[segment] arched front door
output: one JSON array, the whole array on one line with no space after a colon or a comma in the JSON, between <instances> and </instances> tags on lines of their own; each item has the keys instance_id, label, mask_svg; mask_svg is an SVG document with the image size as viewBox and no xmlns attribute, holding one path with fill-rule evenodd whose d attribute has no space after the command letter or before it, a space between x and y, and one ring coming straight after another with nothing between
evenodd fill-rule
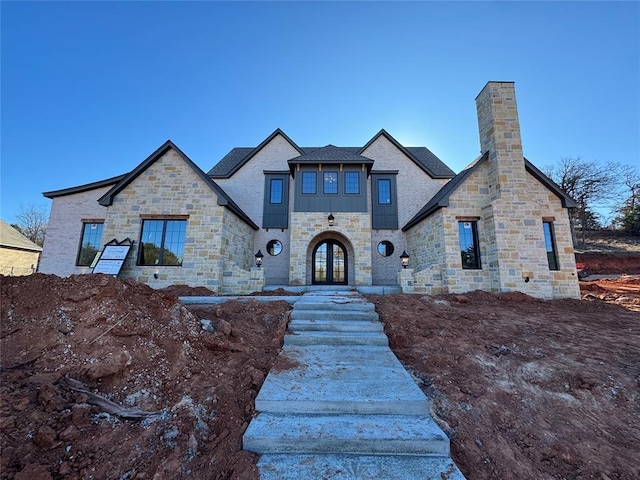
<instances>
[{"instance_id":1,"label":"arched front door","mask_svg":"<svg viewBox=\"0 0 640 480\"><path fill-rule=\"evenodd\" d=\"M335 240L325 240L317 245L313 251L313 257L312 261L313 271L313 284L347 284L347 252L344 246L339 242Z\"/></svg>"}]
</instances>

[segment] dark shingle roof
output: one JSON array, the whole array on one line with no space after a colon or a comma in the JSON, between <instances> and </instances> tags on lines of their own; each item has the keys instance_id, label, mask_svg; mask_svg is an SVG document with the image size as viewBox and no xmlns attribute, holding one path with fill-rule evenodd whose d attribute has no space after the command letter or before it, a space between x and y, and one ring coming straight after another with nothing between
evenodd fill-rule
<instances>
[{"instance_id":1,"label":"dark shingle roof","mask_svg":"<svg viewBox=\"0 0 640 480\"><path fill-rule=\"evenodd\" d=\"M401 230L406 231L420 222L442 207L447 207L449 204L449 197L465 180L468 176L476 170L480 164L484 163L488 158L488 152L481 157L464 170L454 177L439 190L429 201ZM524 157L525 168L529 173L560 198L563 207L568 208L573 208L577 207L577 203L556 184Z\"/></svg>"},{"instance_id":2,"label":"dark shingle roof","mask_svg":"<svg viewBox=\"0 0 640 480\"><path fill-rule=\"evenodd\" d=\"M439 179L452 177L456 174L426 147L404 147L383 129L377 134L363 147L339 147L332 145L321 147L299 147L286 136L281 130L277 129L264 141L257 148L243 147L234 148L217 163L207 174L213 178L229 178L278 134L282 135L291 145L299 151L300 155L288 160L289 166L299 163L365 163L370 168L375 161L361 154L380 136L384 136L425 172L433 178Z\"/></svg>"},{"instance_id":3,"label":"dark shingle roof","mask_svg":"<svg viewBox=\"0 0 640 480\"><path fill-rule=\"evenodd\" d=\"M78 193L80 193L91 190L107 186L114 185L124 178L127 174L123 174L115 177L74 187L63 189L53 191L43 192L43 196L52 199L56 197Z\"/></svg>"}]
</instances>

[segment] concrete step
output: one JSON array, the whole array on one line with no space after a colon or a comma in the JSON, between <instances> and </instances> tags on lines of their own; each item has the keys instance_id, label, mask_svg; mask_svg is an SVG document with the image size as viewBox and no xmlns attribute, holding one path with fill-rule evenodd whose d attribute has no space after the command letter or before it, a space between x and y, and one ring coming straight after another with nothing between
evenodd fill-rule
<instances>
[{"instance_id":1,"label":"concrete step","mask_svg":"<svg viewBox=\"0 0 640 480\"><path fill-rule=\"evenodd\" d=\"M377 414L412 414L417 415L429 413L429 401L388 347L379 346L333 345L285 346L279 355L290 368L270 371L255 401L256 410L260 412L302 414L331 414L335 413L358 414L364 413Z\"/></svg>"},{"instance_id":2,"label":"concrete step","mask_svg":"<svg viewBox=\"0 0 640 480\"><path fill-rule=\"evenodd\" d=\"M361 320L368 321L379 321L379 315L374 311L363 311L351 310L341 311L301 309L297 308L295 304L291 316L291 320L303 319L308 320L314 319L319 320L342 320L357 321Z\"/></svg>"},{"instance_id":3,"label":"concrete step","mask_svg":"<svg viewBox=\"0 0 640 480\"><path fill-rule=\"evenodd\" d=\"M299 415L262 413L251 422L244 435L243 448L256 453L329 453L416 455L449 455L449 440L443 432L428 415Z\"/></svg>"},{"instance_id":4,"label":"concrete step","mask_svg":"<svg viewBox=\"0 0 640 480\"><path fill-rule=\"evenodd\" d=\"M375 307L372 303L368 302L362 297L328 296L320 296L318 295L313 298L303 297L296 303L295 308L298 310L315 310L317 309L321 310L352 311L374 311Z\"/></svg>"},{"instance_id":5,"label":"concrete step","mask_svg":"<svg viewBox=\"0 0 640 480\"><path fill-rule=\"evenodd\" d=\"M373 331L345 331L305 331L284 336L284 346L295 345L301 346L306 345L360 345L383 346L388 346L388 338L384 333Z\"/></svg>"},{"instance_id":6,"label":"concrete step","mask_svg":"<svg viewBox=\"0 0 640 480\"><path fill-rule=\"evenodd\" d=\"M466 480L449 457L415 456L361 455L331 454L265 454L260 457L258 464L261 480L299 480L304 479L349 480L359 479L376 480Z\"/></svg>"},{"instance_id":7,"label":"concrete step","mask_svg":"<svg viewBox=\"0 0 640 480\"><path fill-rule=\"evenodd\" d=\"M384 327L380 321L351 321L329 320L291 320L288 325L289 330L296 333L307 331L322 331L345 332L355 332L359 331L382 332Z\"/></svg>"}]
</instances>

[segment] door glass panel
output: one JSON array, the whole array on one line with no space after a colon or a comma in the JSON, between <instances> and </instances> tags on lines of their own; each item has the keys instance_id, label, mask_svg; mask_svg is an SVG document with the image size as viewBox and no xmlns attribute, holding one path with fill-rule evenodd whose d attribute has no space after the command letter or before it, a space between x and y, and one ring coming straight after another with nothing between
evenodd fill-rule
<instances>
[{"instance_id":1,"label":"door glass panel","mask_svg":"<svg viewBox=\"0 0 640 480\"><path fill-rule=\"evenodd\" d=\"M333 259L333 282L345 282L345 262L344 253L341 247L335 244L332 247Z\"/></svg>"},{"instance_id":2,"label":"door glass panel","mask_svg":"<svg viewBox=\"0 0 640 480\"><path fill-rule=\"evenodd\" d=\"M327 243L322 243L317 249L315 253L315 265L314 272L315 270L314 281L317 282L327 282Z\"/></svg>"}]
</instances>

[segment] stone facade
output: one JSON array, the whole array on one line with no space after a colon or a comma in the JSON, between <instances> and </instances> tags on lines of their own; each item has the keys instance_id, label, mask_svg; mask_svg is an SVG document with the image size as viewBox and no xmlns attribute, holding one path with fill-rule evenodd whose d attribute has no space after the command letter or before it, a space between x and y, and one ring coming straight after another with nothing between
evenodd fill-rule
<instances>
[{"instance_id":1,"label":"stone facade","mask_svg":"<svg viewBox=\"0 0 640 480\"><path fill-rule=\"evenodd\" d=\"M363 147L299 147L278 129L257 147L234 149L206 175L169 141L115 185L102 182L53 193L51 220L40 271L65 275L89 271L75 266L83 220L105 221L102 242L130 238L135 244L120 274L159 288L173 284L202 285L223 293L251 293L265 285L292 286L313 284L313 254L319 243L332 240L345 248L348 286L386 285L401 286L404 292L433 294L474 290L521 291L540 298L579 297L579 293L567 209L573 202L523 158L514 88L511 82L489 82L476 99L482 156L457 177L425 147L416 147L413 154L383 130ZM181 266L140 266L136 258L144 219L186 219L184 256ZM362 172L357 192L301 191L301 171L316 171L321 186L323 167L346 185L348 172ZM458 223L471 220L477 227L481 269L462 269ZM543 222L552 222L559 269L551 270L547 261ZM267 184L270 178L283 179L289 205L268 198ZM390 203L371 192L390 181L393 199ZM381 256L377 246L384 241L393 244L393 254ZM406 250L411 256L410 268L401 270L399 255ZM264 254L262 268L254 268L254 254L259 250ZM278 241L282 249L276 256L268 248L269 241ZM328 225L328 214L334 214L334 225ZM372 225L387 227L373 230Z\"/></svg>"},{"instance_id":2,"label":"stone facade","mask_svg":"<svg viewBox=\"0 0 640 480\"><path fill-rule=\"evenodd\" d=\"M336 213L334 227L328 227L327 222L328 212L309 212L305 213L293 212L290 216L291 227L290 266L289 285L307 285L312 283L311 274L312 270L311 262L313 249L322 241L332 239L340 241L346 247L348 258L347 272L349 285L371 285L372 280L371 251L371 238L370 215L365 213Z\"/></svg>"}]
</instances>

